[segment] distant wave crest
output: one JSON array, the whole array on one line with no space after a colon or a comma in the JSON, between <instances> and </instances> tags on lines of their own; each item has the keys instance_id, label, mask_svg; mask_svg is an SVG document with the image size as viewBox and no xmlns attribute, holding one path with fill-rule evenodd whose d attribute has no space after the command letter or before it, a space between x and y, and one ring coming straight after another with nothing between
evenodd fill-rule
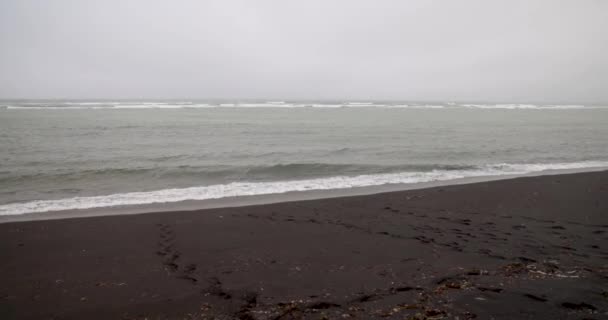
<instances>
[{"instance_id":1,"label":"distant wave crest","mask_svg":"<svg viewBox=\"0 0 608 320\"><path fill-rule=\"evenodd\" d=\"M545 110L558 110L587 109L608 108L608 106L560 105L513 104L459 104L451 102L438 104L418 104L363 102L339 102L341 103L299 102L271 101L265 102L199 103L186 101L184 102L25 102L0 105L1 108L8 110L74 110L85 109L98 110L103 109L107 110L142 109L197 109L220 108L335 108L377 108L400 109L490 109Z\"/></svg>"}]
</instances>

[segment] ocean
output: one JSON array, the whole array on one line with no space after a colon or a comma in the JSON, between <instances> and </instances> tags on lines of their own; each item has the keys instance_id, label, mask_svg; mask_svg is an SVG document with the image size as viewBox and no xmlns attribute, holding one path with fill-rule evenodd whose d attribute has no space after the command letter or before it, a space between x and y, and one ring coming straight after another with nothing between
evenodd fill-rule
<instances>
[{"instance_id":1,"label":"ocean","mask_svg":"<svg viewBox=\"0 0 608 320\"><path fill-rule=\"evenodd\" d=\"M222 198L226 197L283 193L295 191L339 189L394 184L411 184L434 181L447 181L461 178L535 173L547 170L608 167L608 106L557 105L319 101L315 102L287 101L2 101L0 107L0 215L15 215L60 210L82 209Z\"/></svg>"}]
</instances>

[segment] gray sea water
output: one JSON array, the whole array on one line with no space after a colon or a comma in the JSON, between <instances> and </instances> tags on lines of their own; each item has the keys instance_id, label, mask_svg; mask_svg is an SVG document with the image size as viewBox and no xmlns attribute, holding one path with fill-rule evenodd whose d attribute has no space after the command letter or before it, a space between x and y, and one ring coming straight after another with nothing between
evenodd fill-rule
<instances>
[{"instance_id":1,"label":"gray sea water","mask_svg":"<svg viewBox=\"0 0 608 320\"><path fill-rule=\"evenodd\" d=\"M608 108L600 106L560 106L493 104L462 104L446 103L428 104L361 102L166 102L64 102L60 101L42 102L0 101L0 216L45 211L220 198L230 196L282 193L291 191L344 188L400 183L413 183L491 175L501 175L535 172L550 169L569 169L608 166Z\"/></svg>"}]
</instances>

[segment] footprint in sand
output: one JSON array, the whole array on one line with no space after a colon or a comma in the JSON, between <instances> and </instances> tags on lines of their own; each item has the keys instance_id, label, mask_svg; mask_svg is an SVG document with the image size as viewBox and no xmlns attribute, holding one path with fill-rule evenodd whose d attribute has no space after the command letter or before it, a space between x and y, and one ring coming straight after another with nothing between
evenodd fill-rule
<instances>
[{"instance_id":1,"label":"footprint in sand","mask_svg":"<svg viewBox=\"0 0 608 320\"><path fill-rule=\"evenodd\" d=\"M187 280L195 284L198 282L195 273L197 269L197 264L189 264L182 267L181 260L181 253L175 249L175 240L176 236L175 233L169 225L165 224L158 224L160 233L159 236L160 239L158 243L159 247L156 253L162 258L162 263L164 267L169 273L169 274L178 279Z\"/></svg>"}]
</instances>

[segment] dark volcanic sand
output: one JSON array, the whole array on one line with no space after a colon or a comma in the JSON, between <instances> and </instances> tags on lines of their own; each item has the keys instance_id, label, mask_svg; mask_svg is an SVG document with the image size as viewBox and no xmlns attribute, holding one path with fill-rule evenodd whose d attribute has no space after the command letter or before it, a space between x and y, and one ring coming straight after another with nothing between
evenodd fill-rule
<instances>
[{"instance_id":1,"label":"dark volcanic sand","mask_svg":"<svg viewBox=\"0 0 608 320\"><path fill-rule=\"evenodd\" d=\"M409 319L607 319L608 308L608 172L588 173L535 177L373 195L188 212L176 212L2 224L0 228L0 319L289 319L358 318Z\"/></svg>"}]
</instances>

